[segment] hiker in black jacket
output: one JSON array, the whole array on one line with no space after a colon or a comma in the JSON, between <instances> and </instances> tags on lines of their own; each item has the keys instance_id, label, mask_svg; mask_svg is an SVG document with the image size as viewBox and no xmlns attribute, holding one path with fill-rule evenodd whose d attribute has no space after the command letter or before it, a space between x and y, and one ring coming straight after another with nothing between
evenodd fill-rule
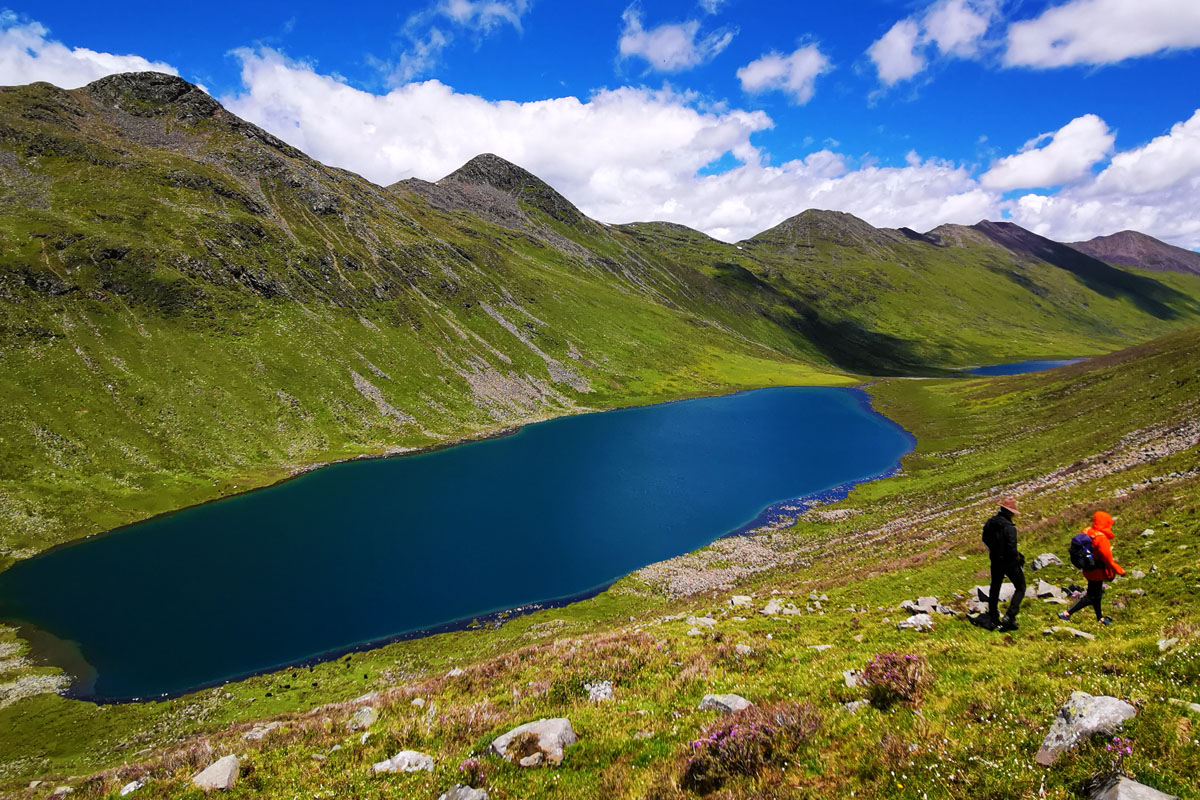
<instances>
[{"instance_id":1,"label":"hiker in black jacket","mask_svg":"<svg viewBox=\"0 0 1200 800\"><path fill-rule=\"evenodd\" d=\"M1003 497L1000 502L1000 510L984 524L982 539L989 551L991 576L987 618L981 621L982 626L990 629L1013 630L1017 629L1016 618L1027 587L1023 571L1024 558L1018 550L1018 534L1013 518L1017 511L1016 500L1011 497ZM1006 577L1012 582L1014 590L1006 615L1001 619L998 615L999 592Z\"/></svg>"}]
</instances>

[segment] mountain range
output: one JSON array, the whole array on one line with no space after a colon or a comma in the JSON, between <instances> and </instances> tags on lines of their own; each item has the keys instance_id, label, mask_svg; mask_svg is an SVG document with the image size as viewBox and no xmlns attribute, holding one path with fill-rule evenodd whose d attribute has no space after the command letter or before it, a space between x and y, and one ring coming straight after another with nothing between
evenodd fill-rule
<instances>
[{"instance_id":1,"label":"mountain range","mask_svg":"<svg viewBox=\"0 0 1200 800\"><path fill-rule=\"evenodd\" d=\"M437 183L411 179L385 187L321 163L225 109L196 86L160 73L130 73L68 91L43 83L0 89L0 342L0 565L55 543L270 481L323 461L437 445L547 416L781 383L850 383L849 373L935 375L968 365L1033 357L1095 354L1149 338L1200 320L1200 279L1181 257L1122 264L1115 248L1087 253L1004 222L941 226L927 233L874 227L846 213L808 210L736 245L672 223L605 224L591 219L543 180L495 155L480 155ZM1173 249L1138 234L1142 254Z\"/></svg>"}]
</instances>

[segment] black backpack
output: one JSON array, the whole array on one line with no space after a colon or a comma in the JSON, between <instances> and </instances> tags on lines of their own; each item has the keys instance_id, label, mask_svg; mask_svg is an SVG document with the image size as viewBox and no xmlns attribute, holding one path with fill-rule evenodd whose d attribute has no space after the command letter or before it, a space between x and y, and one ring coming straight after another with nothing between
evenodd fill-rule
<instances>
[{"instance_id":1,"label":"black backpack","mask_svg":"<svg viewBox=\"0 0 1200 800\"><path fill-rule=\"evenodd\" d=\"M1097 562L1093 551L1092 538L1084 532L1072 537L1069 547L1069 557L1072 564L1076 567L1085 571L1097 568Z\"/></svg>"}]
</instances>

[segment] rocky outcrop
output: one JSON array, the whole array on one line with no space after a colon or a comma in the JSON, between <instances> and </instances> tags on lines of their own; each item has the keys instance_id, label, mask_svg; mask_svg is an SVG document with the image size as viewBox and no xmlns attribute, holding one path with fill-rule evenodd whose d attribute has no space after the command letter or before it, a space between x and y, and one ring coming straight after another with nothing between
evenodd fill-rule
<instances>
[{"instance_id":1,"label":"rocky outcrop","mask_svg":"<svg viewBox=\"0 0 1200 800\"><path fill-rule=\"evenodd\" d=\"M565 749L577 741L577 736L569 720L565 718L553 718L539 720L518 726L493 741L491 747L494 752L512 762L526 767L537 766L543 763L555 766L562 763Z\"/></svg>"},{"instance_id":2,"label":"rocky outcrop","mask_svg":"<svg viewBox=\"0 0 1200 800\"><path fill-rule=\"evenodd\" d=\"M237 756L231 754L221 758L193 777L192 784L197 787L206 791L217 790L225 791L233 788L238 778L240 770L240 761Z\"/></svg>"},{"instance_id":3,"label":"rocky outcrop","mask_svg":"<svg viewBox=\"0 0 1200 800\"><path fill-rule=\"evenodd\" d=\"M1037 763L1046 766L1053 765L1063 753L1077 746L1080 742L1097 733L1110 733L1122 723L1136 715L1136 709L1131 705L1114 697L1093 695L1077 690L1060 709L1036 756Z\"/></svg>"}]
</instances>

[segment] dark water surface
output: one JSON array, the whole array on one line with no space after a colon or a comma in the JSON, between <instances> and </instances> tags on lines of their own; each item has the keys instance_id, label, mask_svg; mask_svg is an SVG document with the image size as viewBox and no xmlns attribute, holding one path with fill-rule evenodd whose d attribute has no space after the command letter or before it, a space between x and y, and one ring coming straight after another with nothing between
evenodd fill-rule
<instances>
[{"instance_id":1,"label":"dark water surface","mask_svg":"<svg viewBox=\"0 0 1200 800\"><path fill-rule=\"evenodd\" d=\"M747 521L770 504L890 471L911 447L911 436L868 408L863 392L841 389L785 388L564 418L528 426L515 435L415 456L335 464L277 486L186 510L42 554L0 573L0 617L24 622L77 646L93 673L74 690L93 699L143 697L198 687L344 648L520 605L584 593L647 564L701 547Z\"/></svg>"},{"instance_id":2,"label":"dark water surface","mask_svg":"<svg viewBox=\"0 0 1200 800\"><path fill-rule=\"evenodd\" d=\"M977 367L967 370L970 374L985 376L1006 376L1048 370L1085 360L1083 357L1063 360L1033 360Z\"/></svg>"}]
</instances>

